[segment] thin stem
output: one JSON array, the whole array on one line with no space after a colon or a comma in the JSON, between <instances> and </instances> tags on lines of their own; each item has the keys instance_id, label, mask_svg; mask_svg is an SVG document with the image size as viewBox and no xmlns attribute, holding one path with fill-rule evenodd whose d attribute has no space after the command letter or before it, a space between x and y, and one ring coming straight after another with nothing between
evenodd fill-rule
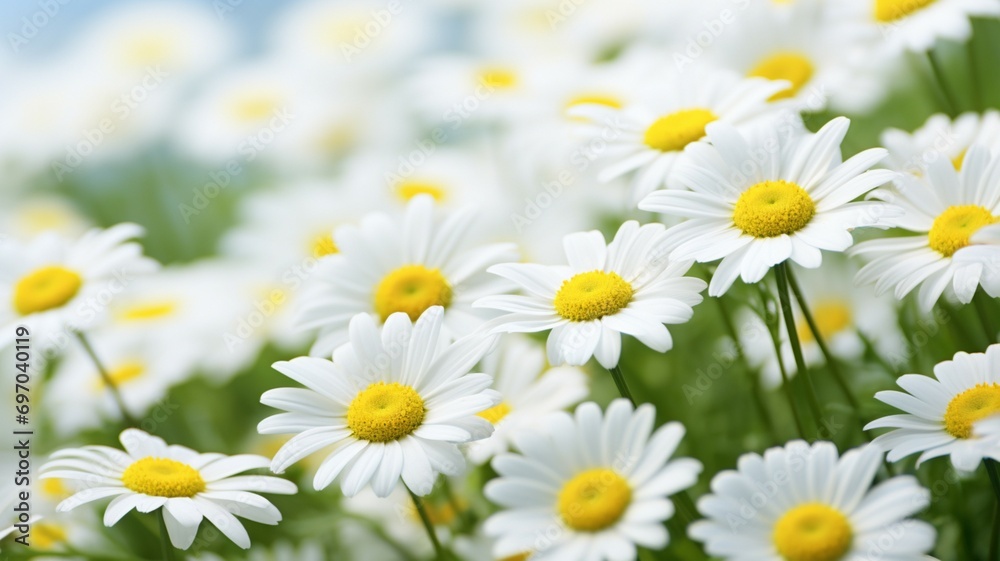
<instances>
[{"instance_id":1,"label":"thin stem","mask_svg":"<svg viewBox=\"0 0 1000 561\"><path fill-rule=\"evenodd\" d=\"M128 410L117 386L98 357L96 353L86 337L82 332L75 332L76 335L82 347L88 355L98 371L104 384L109 390L121 413L123 418L128 425L133 426L138 426L138 423Z\"/></svg>"},{"instance_id":2,"label":"thin stem","mask_svg":"<svg viewBox=\"0 0 1000 561\"><path fill-rule=\"evenodd\" d=\"M448 477L443 477L441 480L443 489L447 498L449 504L458 517L459 522L463 530L470 529L475 525L475 518L473 512L462 504L452 487L451 483Z\"/></svg>"},{"instance_id":3,"label":"thin stem","mask_svg":"<svg viewBox=\"0 0 1000 561\"><path fill-rule=\"evenodd\" d=\"M164 517L163 509L162 508L158 510L158 517L163 557L163 561L175 561L176 559L174 548L170 540Z\"/></svg>"},{"instance_id":4,"label":"thin stem","mask_svg":"<svg viewBox=\"0 0 1000 561\"><path fill-rule=\"evenodd\" d=\"M609 370L621 396L629 400L634 407L636 403L624 377L624 375L619 364L609 369Z\"/></svg>"},{"instance_id":5,"label":"thin stem","mask_svg":"<svg viewBox=\"0 0 1000 561\"><path fill-rule=\"evenodd\" d=\"M790 298L786 263L780 263L774 267L782 313L784 317L788 337L799 374L805 381L807 396L807 402L815 419L817 434L822 426L822 413L811 375L806 365L796 328Z\"/></svg>"},{"instance_id":6,"label":"thin stem","mask_svg":"<svg viewBox=\"0 0 1000 561\"><path fill-rule=\"evenodd\" d=\"M959 106L953 93L949 87L945 78L943 70L937 56L931 48L926 52L932 73L942 93L947 105L946 112L953 117L957 115L957 111Z\"/></svg>"},{"instance_id":7,"label":"thin stem","mask_svg":"<svg viewBox=\"0 0 1000 561\"><path fill-rule=\"evenodd\" d=\"M982 298L982 292L973 295L973 304L980 323L987 340L987 346L996 342L997 331L993 325L987 305L987 301Z\"/></svg>"},{"instance_id":8,"label":"thin stem","mask_svg":"<svg viewBox=\"0 0 1000 561\"><path fill-rule=\"evenodd\" d=\"M793 420L800 438L806 439L806 435L793 391L781 351L781 344L779 334L779 329L776 323L769 320L767 310L768 301L767 293L762 289L761 294L763 309L763 314L762 319L767 327L770 335L775 353L780 374L782 378L782 386L791 410Z\"/></svg>"},{"instance_id":9,"label":"thin stem","mask_svg":"<svg viewBox=\"0 0 1000 561\"><path fill-rule=\"evenodd\" d=\"M743 369L746 373L751 387L751 395L759 413L766 430L775 443L779 440L773 421L765 403L761 389L759 376L748 364L736 329L728 310L723 296L714 299L718 305L727 333L734 343L737 355Z\"/></svg>"},{"instance_id":10,"label":"thin stem","mask_svg":"<svg viewBox=\"0 0 1000 561\"><path fill-rule=\"evenodd\" d=\"M874 342L860 330L856 330L856 332L868 352L872 355L889 377L891 377L894 381L896 378L896 368L882 357L875 346Z\"/></svg>"},{"instance_id":11,"label":"thin stem","mask_svg":"<svg viewBox=\"0 0 1000 561\"><path fill-rule=\"evenodd\" d=\"M996 509L994 515L994 521L990 543L990 551L988 559L992 561L997 560L1000 555L1000 472L998 472L997 461L990 459L985 459L984 463L997 499Z\"/></svg>"},{"instance_id":12,"label":"thin stem","mask_svg":"<svg viewBox=\"0 0 1000 561\"><path fill-rule=\"evenodd\" d=\"M966 42L967 51L974 108L978 112L982 112L983 108L983 100L981 82L979 75L976 53L973 41L970 40ZM974 20L970 20L974 26Z\"/></svg>"},{"instance_id":13,"label":"thin stem","mask_svg":"<svg viewBox=\"0 0 1000 561\"><path fill-rule=\"evenodd\" d=\"M422 499L406 486L409 493L425 529L431 541L438 561L444 561L446 558L442 547L439 541Z\"/></svg>"},{"instance_id":14,"label":"thin stem","mask_svg":"<svg viewBox=\"0 0 1000 561\"><path fill-rule=\"evenodd\" d=\"M859 422L863 428L860 416L860 407L844 376L839 367L839 363L830 350L814 319L804 295L790 267L785 267L788 283L794 295L805 320L826 361L828 367L836 383L846 399L849 405L858 417ZM870 441L871 437L862 428L861 433L865 439Z\"/></svg>"}]
</instances>

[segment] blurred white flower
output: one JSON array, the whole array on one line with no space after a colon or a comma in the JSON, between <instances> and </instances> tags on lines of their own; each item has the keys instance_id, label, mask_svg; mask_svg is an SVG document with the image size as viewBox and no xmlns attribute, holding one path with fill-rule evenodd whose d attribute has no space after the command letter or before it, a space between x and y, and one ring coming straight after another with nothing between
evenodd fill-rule
<instances>
[{"instance_id":1,"label":"blurred white flower","mask_svg":"<svg viewBox=\"0 0 1000 561\"><path fill-rule=\"evenodd\" d=\"M991 109L981 114L973 113L964 113L953 120L943 113L930 116L923 125L912 133L893 128L886 129L881 136L881 143L890 151L885 163L892 169L916 175L922 175L926 173L927 164L936 159L943 158L950 160L957 170L961 169L969 148L975 144L981 144L995 152L1000 151L1000 112Z\"/></svg>"}]
</instances>

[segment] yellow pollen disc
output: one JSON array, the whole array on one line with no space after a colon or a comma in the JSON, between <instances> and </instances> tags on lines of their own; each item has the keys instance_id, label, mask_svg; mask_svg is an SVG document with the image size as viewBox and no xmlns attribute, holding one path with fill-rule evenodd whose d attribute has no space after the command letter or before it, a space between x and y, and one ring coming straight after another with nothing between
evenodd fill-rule
<instances>
[{"instance_id":1,"label":"yellow pollen disc","mask_svg":"<svg viewBox=\"0 0 1000 561\"><path fill-rule=\"evenodd\" d=\"M370 385L352 400L347 413L347 424L357 439L381 443L394 441L409 435L422 425L426 412L423 399L412 387L396 383L377 382Z\"/></svg>"},{"instance_id":2,"label":"yellow pollen disc","mask_svg":"<svg viewBox=\"0 0 1000 561\"><path fill-rule=\"evenodd\" d=\"M325 233L313 237L311 251L314 258L319 258L338 253L339 249L333 239L331 233Z\"/></svg>"},{"instance_id":3,"label":"yellow pollen disc","mask_svg":"<svg viewBox=\"0 0 1000 561\"><path fill-rule=\"evenodd\" d=\"M438 203L444 202L447 197L447 190L439 185L430 182L414 181L403 181L396 189L396 195L406 203L418 195L424 194L429 195Z\"/></svg>"},{"instance_id":4,"label":"yellow pollen disc","mask_svg":"<svg viewBox=\"0 0 1000 561\"><path fill-rule=\"evenodd\" d=\"M798 94L801 89L812 77L814 73L814 67L809 58L799 53L791 52L779 52L760 61L748 74L752 77L761 77L773 80L785 80L791 83L791 87L773 95L770 99L774 100L790 98Z\"/></svg>"},{"instance_id":5,"label":"yellow pollen disc","mask_svg":"<svg viewBox=\"0 0 1000 561\"><path fill-rule=\"evenodd\" d=\"M992 384L980 384L961 393L954 397L949 403L945 413L944 420L946 431L956 438L965 439L972 437L973 424L985 418L1000 413L1000 384L994 383Z\"/></svg>"},{"instance_id":6,"label":"yellow pollen disc","mask_svg":"<svg viewBox=\"0 0 1000 561\"><path fill-rule=\"evenodd\" d=\"M129 306L119 311L117 315L118 319L126 321L138 321L162 318L173 314L177 309L177 303L170 301L162 301L158 302L152 302L140 303Z\"/></svg>"},{"instance_id":7,"label":"yellow pollen disc","mask_svg":"<svg viewBox=\"0 0 1000 561\"><path fill-rule=\"evenodd\" d=\"M531 553L530 552L524 553L511 556L500 559L499 561L527 561L531 557Z\"/></svg>"},{"instance_id":8,"label":"yellow pollen disc","mask_svg":"<svg viewBox=\"0 0 1000 561\"><path fill-rule=\"evenodd\" d=\"M817 503L808 503L796 507L785 513L775 525L773 539L779 554L787 561L835 561L841 559L851 546L853 537L853 530L846 516L839 511L826 505Z\"/></svg>"},{"instance_id":9,"label":"yellow pollen disc","mask_svg":"<svg viewBox=\"0 0 1000 561\"><path fill-rule=\"evenodd\" d=\"M48 497L54 499L61 499L66 498L73 494L73 491L64 483L62 479L56 478L42 480L41 487L42 493Z\"/></svg>"},{"instance_id":10,"label":"yellow pollen disc","mask_svg":"<svg viewBox=\"0 0 1000 561\"><path fill-rule=\"evenodd\" d=\"M644 135L644 143L651 148L665 152L682 150L689 144L700 140L705 137L705 127L718 118L711 110L700 108L679 111L660 117L647 129Z\"/></svg>"},{"instance_id":11,"label":"yellow pollen disc","mask_svg":"<svg viewBox=\"0 0 1000 561\"><path fill-rule=\"evenodd\" d=\"M119 367L109 371L108 376L116 387L120 387L131 381L139 378L144 374L146 370L144 366L137 362L126 362ZM102 391L107 388L103 378L97 377L94 382L94 387L95 391Z\"/></svg>"},{"instance_id":12,"label":"yellow pollen disc","mask_svg":"<svg viewBox=\"0 0 1000 561\"><path fill-rule=\"evenodd\" d=\"M501 403L477 414L477 416L485 419L494 425L498 423L509 414L512 408L507 402L501 402Z\"/></svg>"},{"instance_id":13,"label":"yellow pollen disc","mask_svg":"<svg viewBox=\"0 0 1000 561\"><path fill-rule=\"evenodd\" d=\"M494 68L488 68L481 71L478 76L479 82L487 86L499 89L510 89L518 85L518 75L513 70L497 67Z\"/></svg>"},{"instance_id":14,"label":"yellow pollen disc","mask_svg":"<svg viewBox=\"0 0 1000 561\"><path fill-rule=\"evenodd\" d=\"M768 238L796 232L807 225L815 213L815 204L807 192L797 184L781 180L763 182L753 185L741 194L735 206L733 217L733 223L746 234L759 238Z\"/></svg>"},{"instance_id":15,"label":"yellow pollen disc","mask_svg":"<svg viewBox=\"0 0 1000 561\"><path fill-rule=\"evenodd\" d=\"M605 94L585 94L573 97L566 103L566 108L574 107L579 105L592 104L602 105L616 109L620 109L624 105L621 100L614 96Z\"/></svg>"},{"instance_id":16,"label":"yellow pollen disc","mask_svg":"<svg viewBox=\"0 0 1000 561\"><path fill-rule=\"evenodd\" d=\"M237 121L244 122L251 122L258 121L267 117L273 113L278 107L278 101L273 96L261 95L255 96L247 96L237 100L231 105L231 114Z\"/></svg>"},{"instance_id":17,"label":"yellow pollen disc","mask_svg":"<svg viewBox=\"0 0 1000 561\"><path fill-rule=\"evenodd\" d=\"M969 245L971 236L982 227L988 225L996 223L1000 218L994 216L985 208L975 205L950 206L935 219L928 234L928 239L930 247L945 257L950 257L958 250Z\"/></svg>"},{"instance_id":18,"label":"yellow pollen disc","mask_svg":"<svg viewBox=\"0 0 1000 561\"><path fill-rule=\"evenodd\" d=\"M812 307L813 318L822 337L827 341L832 337L852 326L852 311L850 306L844 301L829 300L820 302ZM800 340L807 342L816 341L811 330L803 317L798 323L797 330Z\"/></svg>"},{"instance_id":19,"label":"yellow pollen disc","mask_svg":"<svg viewBox=\"0 0 1000 561\"><path fill-rule=\"evenodd\" d=\"M433 526L450 526L456 519L459 513L451 503L447 502L437 504L431 501L424 501L424 506L427 514ZM411 516L414 521L420 521L419 514L414 507L410 512ZM467 505L463 500L457 497L456 501L458 508L464 510Z\"/></svg>"},{"instance_id":20,"label":"yellow pollen disc","mask_svg":"<svg viewBox=\"0 0 1000 561\"><path fill-rule=\"evenodd\" d=\"M404 312L415 322L427 308L437 305L447 307L450 303L453 295L452 290L446 279L438 269L432 269L419 265L405 265L391 272L382 279L375 291L375 309L384 322L394 312Z\"/></svg>"},{"instance_id":21,"label":"yellow pollen disc","mask_svg":"<svg viewBox=\"0 0 1000 561\"><path fill-rule=\"evenodd\" d=\"M559 492L557 509L565 524L575 530L583 532L597 532L614 524L622 517L631 501L632 491L627 481L611 469L597 468L580 473L568 481Z\"/></svg>"},{"instance_id":22,"label":"yellow pollen disc","mask_svg":"<svg viewBox=\"0 0 1000 561\"><path fill-rule=\"evenodd\" d=\"M37 522L31 525L31 546L36 549L41 550L49 550L56 546L67 542L68 535L64 528L56 524L45 522Z\"/></svg>"},{"instance_id":23,"label":"yellow pollen disc","mask_svg":"<svg viewBox=\"0 0 1000 561\"><path fill-rule=\"evenodd\" d=\"M13 293L13 305L19 314L26 315L45 311L60 307L68 303L78 292L82 285L82 278L75 272L60 266L44 266L24 276L16 283Z\"/></svg>"},{"instance_id":24,"label":"yellow pollen disc","mask_svg":"<svg viewBox=\"0 0 1000 561\"><path fill-rule=\"evenodd\" d=\"M934 3L936 0L875 0L874 11L874 16L877 21L883 23L889 23L910 15Z\"/></svg>"},{"instance_id":25,"label":"yellow pollen disc","mask_svg":"<svg viewBox=\"0 0 1000 561\"><path fill-rule=\"evenodd\" d=\"M967 150L963 150L956 156L952 160L953 166L958 172L962 169L967 152Z\"/></svg>"},{"instance_id":26,"label":"yellow pollen disc","mask_svg":"<svg viewBox=\"0 0 1000 561\"><path fill-rule=\"evenodd\" d=\"M122 476L122 481L126 488L137 493L155 496L172 498L183 497L192 497L205 490L206 484L200 473L195 469L184 463L166 458L146 457L131 464L124 472Z\"/></svg>"},{"instance_id":27,"label":"yellow pollen disc","mask_svg":"<svg viewBox=\"0 0 1000 561\"><path fill-rule=\"evenodd\" d=\"M593 271L578 274L563 282L554 299L555 310L561 316L572 321L590 321L614 314L624 308L631 302L634 292L631 285L614 272Z\"/></svg>"}]
</instances>

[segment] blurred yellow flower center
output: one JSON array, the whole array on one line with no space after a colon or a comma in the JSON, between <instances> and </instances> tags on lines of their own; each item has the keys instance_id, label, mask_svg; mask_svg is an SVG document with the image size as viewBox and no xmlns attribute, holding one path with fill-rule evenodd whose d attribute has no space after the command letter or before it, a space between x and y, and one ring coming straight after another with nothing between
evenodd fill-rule
<instances>
[{"instance_id":1,"label":"blurred yellow flower center","mask_svg":"<svg viewBox=\"0 0 1000 561\"><path fill-rule=\"evenodd\" d=\"M625 512L632 499L632 491L627 481L611 469L599 468L585 471L570 479L563 487L558 496L558 511L564 522L574 530L585 532L598 532L616 523Z\"/></svg>"},{"instance_id":2,"label":"blurred yellow flower center","mask_svg":"<svg viewBox=\"0 0 1000 561\"><path fill-rule=\"evenodd\" d=\"M500 559L499 561L527 561L531 556L531 552L519 554Z\"/></svg>"},{"instance_id":3,"label":"blurred yellow flower center","mask_svg":"<svg viewBox=\"0 0 1000 561\"><path fill-rule=\"evenodd\" d=\"M126 47L124 59L126 64L137 66L153 66L167 62L173 52L173 42L170 36L163 34L158 35L144 35L130 38Z\"/></svg>"},{"instance_id":4,"label":"blurred yellow flower center","mask_svg":"<svg viewBox=\"0 0 1000 561\"><path fill-rule=\"evenodd\" d=\"M519 80L517 74L513 71L509 69L497 67L483 69L478 76L478 81L489 87L500 89L510 89L518 85Z\"/></svg>"},{"instance_id":5,"label":"blurred yellow flower center","mask_svg":"<svg viewBox=\"0 0 1000 561\"><path fill-rule=\"evenodd\" d=\"M573 97L566 102L566 107L569 108L586 104L592 104L601 105L617 109L620 109L623 105L622 101L615 96L604 94L584 94Z\"/></svg>"},{"instance_id":6,"label":"blurred yellow flower center","mask_svg":"<svg viewBox=\"0 0 1000 561\"><path fill-rule=\"evenodd\" d=\"M936 0L875 0L874 15L877 21L883 23L888 23L908 16L934 3Z\"/></svg>"},{"instance_id":7,"label":"blurred yellow flower center","mask_svg":"<svg viewBox=\"0 0 1000 561\"><path fill-rule=\"evenodd\" d=\"M828 341L832 337L848 328L852 325L852 311L847 302L831 300L821 302L812 307L813 318L820 333L824 340ZM798 323L797 331L800 339L805 342L811 342L815 341L814 335L803 317Z\"/></svg>"},{"instance_id":8,"label":"blurred yellow flower center","mask_svg":"<svg viewBox=\"0 0 1000 561\"><path fill-rule=\"evenodd\" d=\"M956 170L960 171L962 169L967 152L967 150L963 150L957 155L952 159L953 166Z\"/></svg>"},{"instance_id":9,"label":"blurred yellow flower center","mask_svg":"<svg viewBox=\"0 0 1000 561\"><path fill-rule=\"evenodd\" d=\"M814 67L809 58L799 53L791 52L779 52L762 60L749 72L749 76L766 78L772 80L786 80L792 84L789 88L773 95L770 100L790 98L798 94L801 89L812 77L814 73Z\"/></svg>"},{"instance_id":10,"label":"blurred yellow flower center","mask_svg":"<svg viewBox=\"0 0 1000 561\"><path fill-rule=\"evenodd\" d=\"M13 306L20 315L26 315L45 311L60 307L68 303L78 292L82 285L82 278L78 273L60 266L46 266L35 270L21 278L15 285L13 293Z\"/></svg>"},{"instance_id":11,"label":"blurred yellow flower center","mask_svg":"<svg viewBox=\"0 0 1000 561\"><path fill-rule=\"evenodd\" d=\"M945 257L950 257L958 250L969 245L971 236L982 227L988 225L996 223L1000 218L994 216L986 209L977 205L960 205L950 207L938 216L933 223L928 238L930 247Z\"/></svg>"},{"instance_id":12,"label":"blurred yellow flower center","mask_svg":"<svg viewBox=\"0 0 1000 561\"><path fill-rule=\"evenodd\" d=\"M956 438L965 439L972 437L973 424L985 418L1000 413L1000 384L995 383L991 384L979 384L955 396L949 403L945 413L944 420L946 431Z\"/></svg>"},{"instance_id":13,"label":"blurred yellow flower center","mask_svg":"<svg viewBox=\"0 0 1000 561\"><path fill-rule=\"evenodd\" d=\"M56 546L67 542L68 538L67 532L59 525L47 522L36 522L31 527L31 544L35 549L42 550L49 550Z\"/></svg>"},{"instance_id":14,"label":"blurred yellow flower center","mask_svg":"<svg viewBox=\"0 0 1000 561\"><path fill-rule=\"evenodd\" d=\"M733 223L746 234L759 238L768 238L794 233L807 225L815 213L815 204L807 192L797 184L782 180L763 182L753 185L741 194L735 206L733 217Z\"/></svg>"},{"instance_id":15,"label":"blurred yellow flower center","mask_svg":"<svg viewBox=\"0 0 1000 561\"><path fill-rule=\"evenodd\" d=\"M66 486L62 479L56 478L51 478L42 480L41 489L44 495L50 498L57 499L65 498L73 494L72 490Z\"/></svg>"},{"instance_id":16,"label":"blurred yellow flower center","mask_svg":"<svg viewBox=\"0 0 1000 561\"><path fill-rule=\"evenodd\" d=\"M718 118L711 110L700 108L679 111L660 117L647 129L644 135L644 143L651 148L665 152L682 150L689 144L700 140L705 137L705 127Z\"/></svg>"},{"instance_id":17,"label":"blurred yellow flower center","mask_svg":"<svg viewBox=\"0 0 1000 561\"><path fill-rule=\"evenodd\" d=\"M258 121L267 117L273 113L278 107L278 101L274 96L266 95L254 95L235 100L231 107L231 114L237 121L244 122L251 122Z\"/></svg>"},{"instance_id":18,"label":"blurred yellow flower center","mask_svg":"<svg viewBox=\"0 0 1000 561\"><path fill-rule=\"evenodd\" d=\"M563 282L554 299L554 306L557 313L564 318L573 321L590 321L614 314L624 308L631 302L634 292L631 285L614 272L593 271L578 274Z\"/></svg>"},{"instance_id":19,"label":"blurred yellow flower center","mask_svg":"<svg viewBox=\"0 0 1000 561\"><path fill-rule=\"evenodd\" d=\"M424 401L415 389L409 386L397 383L376 382L370 385L356 396L348 407L347 424L357 439L383 443L397 440L411 434L422 425L425 415Z\"/></svg>"},{"instance_id":20,"label":"blurred yellow flower center","mask_svg":"<svg viewBox=\"0 0 1000 561\"><path fill-rule=\"evenodd\" d=\"M117 316L120 320L131 321L138 321L162 318L171 315L176 311L178 307L176 303L171 301L160 301L158 302L147 302L134 304L126 307L119 311Z\"/></svg>"},{"instance_id":21,"label":"blurred yellow flower center","mask_svg":"<svg viewBox=\"0 0 1000 561\"><path fill-rule=\"evenodd\" d=\"M417 196L423 194L429 195L438 203L443 202L447 197L447 191L438 185L429 182L415 181L404 181L396 188L396 194L404 201L408 201Z\"/></svg>"},{"instance_id":22,"label":"blurred yellow flower center","mask_svg":"<svg viewBox=\"0 0 1000 561\"><path fill-rule=\"evenodd\" d=\"M791 509L780 518L775 526L773 540L780 555L787 561L835 561L841 559L851 546L853 535L853 530L846 516L839 511L826 505L815 503L807 503Z\"/></svg>"},{"instance_id":23,"label":"blurred yellow flower center","mask_svg":"<svg viewBox=\"0 0 1000 561\"><path fill-rule=\"evenodd\" d=\"M197 470L186 464L178 461L166 458L146 457L131 464L124 472L122 476L122 481L126 488L137 493L155 496L172 498L183 497L193 497L206 489L205 481Z\"/></svg>"},{"instance_id":24,"label":"blurred yellow flower center","mask_svg":"<svg viewBox=\"0 0 1000 561\"><path fill-rule=\"evenodd\" d=\"M146 371L144 366L137 362L127 362L116 368L109 371L108 376L113 384L117 387L119 387L133 380L140 378ZM102 377L98 377L94 382L94 387L95 391L102 391L108 387Z\"/></svg>"},{"instance_id":25,"label":"blurred yellow flower center","mask_svg":"<svg viewBox=\"0 0 1000 561\"><path fill-rule=\"evenodd\" d=\"M511 406L506 402L501 402L501 403L477 414L478 416L483 418L493 424L497 424L509 414L511 410Z\"/></svg>"},{"instance_id":26,"label":"blurred yellow flower center","mask_svg":"<svg viewBox=\"0 0 1000 561\"><path fill-rule=\"evenodd\" d=\"M313 239L311 248L313 257L319 258L338 253L339 249L333 239L332 234L328 233L324 233L316 236Z\"/></svg>"},{"instance_id":27,"label":"blurred yellow flower center","mask_svg":"<svg viewBox=\"0 0 1000 561\"><path fill-rule=\"evenodd\" d=\"M375 292L375 309L384 322L394 312L404 312L415 322L427 308L437 305L448 307L453 295L451 287L440 271L419 265L405 265L391 272L380 282Z\"/></svg>"}]
</instances>

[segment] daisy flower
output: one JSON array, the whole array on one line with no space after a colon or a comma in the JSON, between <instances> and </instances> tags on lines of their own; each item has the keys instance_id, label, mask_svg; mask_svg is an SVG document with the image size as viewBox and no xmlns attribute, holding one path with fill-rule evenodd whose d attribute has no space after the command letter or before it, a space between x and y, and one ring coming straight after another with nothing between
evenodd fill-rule
<instances>
[{"instance_id":1,"label":"daisy flower","mask_svg":"<svg viewBox=\"0 0 1000 561\"><path fill-rule=\"evenodd\" d=\"M950 160L957 171L961 169L968 150L973 144L982 144L994 151L1000 150L1000 112L992 109L982 114L974 113L964 113L953 120L945 114L932 115L920 128L911 133L892 128L886 129L881 136L881 142L889 152L886 162L887 166L892 169L917 175L925 175L928 162L942 157Z\"/></svg>"},{"instance_id":2,"label":"daisy flower","mask_svg":"<svg viewBox=\"0 0 1000 561\"><path fill-rule=\"evenodd\" d=\"M482 369L494 378L494 387L504 399L500 404L478 414L492 423L495 429L493 435L486 439L474 442L465 447L471 462L482 464L494 456L509 450L517 433L526 430L533 430L544 417L553 412L559 411L578 403L588 395L588 381L585 372L579 368L570 366L551 367L547 364L544 349L528 338L520 335L509 335L504 337L499 348L484 359Z\"/></svg>"},{"instance_id":3,"label":"daisy flower","mask_svg":"<svg viewBox=\"0 0 1000 561\"><path fill-rule=\"evenodd\" d=\"M709 286L709 296L720 296L730 288L738 276L746 283L758 283L771 267L790 259L806 268L818 268L822 262L821 250L842 252L853 244L852 229L862 226L876 226L887 209L879 202L850 202L896 176L894 171L868 169L885 156L885 149L871 148L842 163L840 145L849 127L849 120L842 117L832 120L815 134L790 134L769 130L746 138L728 124L710 125L708 137L712 145L698 144L685 151L690 163L676 170L677 182L691 190L657 190L639 204L640 209L689 218L666 232L674 245L670 259L709 262L721 259Z\"/></svg>"},{"instance_id":4,"label":"daisy flower","mask_svg":"<svg viewBox=\"0 0 1000 561\"><path fill-rule=\"evenodd\" d=\"M547 342L548 359L552 365L582 366L593 356L607 369L617 366L621 352L621 334L630 334L655 351L664 352L672 348L672 337L664 324L677 324L687 322L693 315L693 306L701 302L705 284L701 279L681 276L690 269L691 262L668 260L664 248L667 238L664 226L657 224L641 226L635 221L627 221L621 227L609 245L599 231L574 233L563 238L568 266L547 266L535 264L511 263L492 266L488 271L520 285L527 295L493 295L478 300L475 305L500 310L507 313L490 322L494 332L536 332L551 330Z\"/></svg>"},{"instance_id":5,"label":"daisy flower","mask_svg":"<svg viewBox=\"0 0 1000 561\"><path fill-rule=\"evenodd\" d=\"M906 50L915 51L926 51L932 48L938 39L948 39L962 43L972 35L971 17L1000 15L1000 3L995 0L851 0L836 7L868 27L870 40L886 55L897 55Z\"/></svg>"},{"instance_id":6,"label":"daisy flower","mask_svg":"<svg viewBox=\"0 0 1000 561\"><path fill-rule=\"evenodd\" d=\"M671 459L685 432L684 426L674 421L654 430L655 409L647 403L634 410L628 400L618 399L609 404L605 415L593 401L580 405L573 416L564 412L552 414L544 425L545 431L525 431L515 437L521 454L506 454L496 457L492 464L500 477L489 482L484 489L486 497L504 509L487 520L483 532L498 538L493 553L499 558L524 554L533 560L560 559L627 560L636 559L637 546L661 550L669 541L664 522L674 514L674 505L667 497L694 485L703 467L699 461L687 458Z\"/></svg>"},{"instance_id":7,"label":"daisy flower","mask_svg":"<svg viewBox=\"0 0 1000 561\"><path fill-rule=\"evenodd\" d=\"M874 551L880 556L901 561L921 561L934 544L936 533L931 524L908 517L930 505L930 493L919 485L913 476L894 477L873 487L872 482L881 464L883 451L873 444L849 451L840 457L834 444L827 442L808 443L798 440L767 450L763 456L750 452L739 457L737 470L725 470L714 477L711 486L713 493L698 500L698 509L707 519L694 522L689 528L689 536L705 544L706 550L713 557L735 560L752 558L762 561L845 561L870 558ZM897 538L904 531L905 539Z\"/></svg>"},{"instance_id":8,"label":"daisy flower","mask_svg":"<svg viewBox=\"0 0 1000 561\"><path fill-rule=\"evenodd\" d=\"M82 482L88 486L61 502L56 509L63 512L103 498L114 497L104 513L104 525L111 527L132 510L148 513L161 508L171 543L178 549L191 547L202 519L207 519L228 538L244 549L251 547L249 535L234 513L253 521L273 525L281 521L281 513L269 502L255 492L294 494L297 489L291 482L271 476L234 476L244 471L266 467L269 463L266 457L251 455L225 456L221 454L203 454L179 445L166 445L163 440L137 429L127 429L118 437L125 451L103 446L90 446L60 450L41 469L43 479L58 478Z\"/></svg>"},{"instance_id":9,"label":"daisy flower","mask_svg":"<svg viewBox=\"0 0 1000 561\"><path fill-rule=\"evenodd\" d=\"M609 181L631 173L632 200L638 201L655 189L674 186L673 172L678 163L687 160L685 148L704 139L707 125L714 122L723 122L742 127L760 116L773 115L779 108L768 104L767 99L789 87L789 82L760 78L743 78L728 70L698 71L665 71L647 91L644 100L619 108L598 104L578 105L569 114L591 120L590 129L613 128L613 135L604 154L608 164L598 174L600 181ZM601 132L595 132L595 139L600 137Z\"/></svg>"},{"instance_id":10,"label":"daisy flower","mask_svg":"<svg viewBox=\"0 0 1000 561\"><path fill-rule=\"evenodd\" d=\"M65 335L64 330L79 330L92 325L105 310L107 299L121 292L136 275L153 271L158 267L155 262L143 256L141 245L131 240L143 234L142 228L136 224L124 223L105 230L91 229L74 242L52 233L43 234L24 244L11 240L0 240L0 324L3 328L0 345L12 342L15 324L27 326L35 343L47 348L57 344L57 339Z\"/></svg>"},{"instance_id":11,"label":"daisy flower","mask_svg":"<svg viewBox=\"0 0 1000 561\"><path fill-rule=\"evenodd\" d=\"M505 284L485 272L491 264L517 259L517 253L513 244L501 243L470 248L469 243L476 215L470 211L453 212L439 220L435 215L434 200L428 195L417 195L407 206L402 219L383 213L372 213L361 219L358 225L343 225L334 231L333 240L339 251L319 264L310 279L310 286L303 292L299 328L304 329L319 329L319 336L309 353L314 356L326 356L347 340L348 322L357 314L367 314L383 323L393 313L404 312L414 321L428 308L440 305L443 309L448 338L472 332L486 319L481 311L472 310L472 302L480 296L504 292Z\"/></svg>"},{"instance_id":12,"label":"daisy flower","mask_svg":"<svg viewBox=\"0 0 1000 561\"><path fill-rule=\"evenodd\" d=\"M400 479L412 491L420 496L430 493L438 473L456 475L465 465L458 444L488 437L494 430L488 421L475 415L500 403L500 395L489 389L493 379L485 374L468 372L492 346L494 337L474 334L449 344L444 328L444 308L436 306L430 308L413 324L405 312L392 313L380 331L370 314L358 314L350 322L350 342L334 351L332 360L309 357L274 363L274 368L306 387L268 390L261 398L261 403L287 411L262 420L257 429L262 434L296 434L276 454L270 466L278 474L300 459L329 446L336 446L316 472L313 483L317 490L325 488L342 472L341 489L350 498L369 485L380 498L390 495Z\"/></svg>"},{"instance_id":13,"label":"daisy flower","mask_svg":"<svg viewBox=\"0 0 1000 561\"><path fill-rule=\"evenodd\" d=\"M949 455L954 466L961 471L973 471L984 456L1000 460L1000 450L986 445L986 440L980 437L974 429L977 422L1000 413L1000 345L993 344L983 353L956 353L952 359L935 365L933 378L917 374L904 375L896 381L906 392L892 391L877 392L875 398L904 412L904 414L886 416L869 423L864 429L887 428L896 429L876 438L875 442L889 450L888 460L894 462L920 451L918 465L928 459Z\"/></svg>"},{"instance_id":14,"label":"daisy flower","mask_svg":"<svg viewBox=\"0 0 1000 561\"><path fill-rule=\"evenodd\" d=\"M918 234L865 241L849 252L870 261L859 272L855 280L860 284L874 284L876 294L881 294L892 288L896 297L900 300L919 285L917 297L922 309L929 310L949 287L961 303L969 303L981 281L984 269L991 267L997 248L993 245L982 251L963 255L973 243L972 238L982 228L1000 220L1000 158L993 157L986 147L978 145L969 149L961 169L957 171L949 160L940 158L928 163L926 176L899 175L894 188L877 190L871 194L872 198L883 200L903 209L903 215L886 218L889 224Z\"/></svg>"}]
</instances>

